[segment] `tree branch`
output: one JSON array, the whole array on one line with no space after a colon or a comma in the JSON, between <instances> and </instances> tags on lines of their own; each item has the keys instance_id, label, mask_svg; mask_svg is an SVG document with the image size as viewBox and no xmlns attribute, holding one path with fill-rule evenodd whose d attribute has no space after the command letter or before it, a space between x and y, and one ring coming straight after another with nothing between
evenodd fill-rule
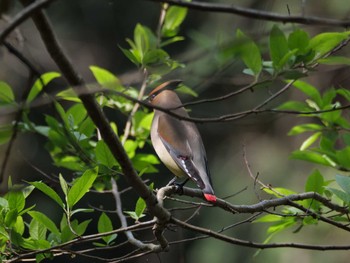
<instances>
[{"instance_id":1,"label":"tree branch","mask_svg":"<svg viewBox=\"0 0 350 263\"><path fill-rule=\"evenodd\" d=\"M10 33L23 22L36 12L41 9L47 6L52 2L56 0L38 0L40 1L36 1L29 4L20 12L6 25L4 30L0 33L0 43L4 43L3 42Z\"/></svg>"},{"instance_id":2,"label":"tree branch","mask_svg":"<svg viewBox=\"0 0 350 263\"><path fill-rule=\"evenodd\" d=\"M212 12L227 13L234 14L253 19L272 21L286 23L294 23L312 25L324 25L331 26L350 27L350 20L342 20L310 16L299 15L295 16L287 14L286 15L258 10L240 7L232 4L212 3L195 1L189 2L181 0L150 0L156 2L169 3L167 4L185 7L192 9L208 12Z\"/></svg>"},{"instance_id":3,"label":"tree branch","mask_svg":"<svg viewBox=\"0 0 350 263\"><path fill-rule=\"evenodd\" d=\"M126 218L125 217L122 210L122 205L120 196L116 182L113 177L111 180L112 188L112 193L115 199L116 203L116 211L119 218L121 222L122 228L126 228L128 227ZM146 244L139 240L135 238L132 232L130 231L125 231L124 233L131 244L142 250L149 250L154 252L158 252L162 251L162 247L158 245L150 244Z\"/></svg>"},{"instance_id":4,"label":"tree branch","mask_svg":"<svg viewBox=\"0 0 350 263\"><path fill-rule=\"evenodd\" d=\"M211 230L193 225L182 221L173 217L170 221L176 225L194 232L203 234L224 241L224 242L241 246L255 248L263 249L274 248L280 248L284 247L304 249L313 250L319 250L323 251L328 250L350 250L350 245L344 245L340 246L332 245L313 245L297 243L278 243L266 244L243 240L227 236Z\"/></svg>"}]
</instances>

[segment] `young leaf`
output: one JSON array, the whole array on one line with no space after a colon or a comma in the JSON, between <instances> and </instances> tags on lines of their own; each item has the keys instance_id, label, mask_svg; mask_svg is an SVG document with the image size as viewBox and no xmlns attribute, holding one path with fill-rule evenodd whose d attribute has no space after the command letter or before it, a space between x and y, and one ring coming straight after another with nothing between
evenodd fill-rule
<instances>
[{"instance_id":1,"label":"young leaf","mask_svg":"<svg viewBox=\"0 0 350 263\"><path fill-rule=\"evenodd\" d=\"M77 235L82 236L85 232L89 224L92 220L93 219L88 219L90 220L86 220L76 226L74 226L74 229Z\"/></svg>"},{"instance_id":2,"label":"young leaf","mask_svg":"<svg viewBox=\"0 0 350 263\"><path fill-rule=\"evenodd\" d=\"M75 181L74 182L71 188L72 189L69 189L67 198L68 202L68 206L71 208L87 193L93 184L96 178L98 173L97 168L94 169L86 170L82 176Z\"/></svg>"},{"instance_id":3,"label":"young leaf","mask_svg":"<svg viewBox=\"0 0 350 263\"><path fill-rule=\"evenodd\" d=\"M343 149L338 151L336 151L336 158L337 162L339 165L340 166L347 169L350 169L350 146L348 146Z\"/></svg>"},{"instance_id":4,"label":"young leaf","mask_svg":"<svg viewBox=\"0 0 350 263\"><path fill-rule=\"evenodd\" d=\"M327 166L335 167L336 165L332 160L325 155L322 155L318 153L309 151L295 151L291 154L291 158L293 159L297 159L320 164Z\"/></svg>"},{"instance_id":5,"label":"young leaf","mask_svg":"<svg viewBox=\"0 0 350 263\"><path fill-rule=\"evenodd\" d=\"M102 213L98 221L98 232L101 233L112 231L113 229L112 221L110 219L105 213ZM106 244L108 244L114 240L117 236L118 235L115 234L111 235L102 237Z\"/></svg>"},{"instance_id":6,"label":"young leaf","mask_svg":"<svg viewBox=\"0 0 350 263\"><path fill-rule=\"evenodd\" d=\"M63 201L62 200L58 194L50 187L45 184L46 183L41 182L37 181L39 182L30 182L30 184L34 186L48 196L56 202L59 206L63 207L64 205Z\"/></svg>"},{"instance_id":7,"label":"young leaf","mask_svg":"<svg viewBox=\"0 0 350 263\"><path fill-rule=\"evenodd\" d=\"M44 214L40 212L36 211L29 211L28 214L34 219L46 226L47 230L48 229L53 233L57 235L60 235L60 232L53 221Z\"/></svg>"},{"instance_id":8,"label":"young leaf","mask_svg":"<svg viewBox=\"0 0 350 263\"><path fill-rule=\"evenodd\" d=\"M321 57L330 51L342 42L342 41L347 39L349 35L349 32L342 32L344 33L336 32L327 32L329 33L324 33L317 35L310 40L309 45L309 49L310 49L315 51L317 57Z\"/></svg>"},{"instance_id":9,"label":"young leaf","mask_svg":"<svg viewBox=\"0 0 350 263\"><path fill-rule=\"evenodd\" d=\"M187 14L187 8L174 6L170 6L167 10L166 14L162 28L162 36L167 37L171 37L175 36L178 32L180 26L184 20Z\"/></svg>"},{"instance_id":10,"label":"young leaf","mask_svg":"<svg viewBox=\"0 0 350 263\"><path fill-rule=\"evenodd\" d=\"M315 170L308 178L305 186L305 190L306 192L310 191L318 193L322 195L324 191L325 182L323 177L321 173L317 170Z\"/></svg>"},{"instance_id":11,"label":"young leaf","mask_svg":"<svg viewBox=\"0 0 350 263\"><path fill-rule=\"evenodd\" d=\"M44 224L43 224L37 220L33 218L29 226L29 231L30 237L34 239L35 240L44 240L46 239L46 235L47 229Z\"/></svg>"},{"instance_id":12,"label":"young leaf","mask_svg":"<svg viewBox=\"0 0 350 263\"><path fill-rule=\"evenodd\" d=\"M45 73L37 80L36 81L31 89L26 101L28 103L29 103L34 100L44 87L50 83L53 79L60 77L60 73L56 72L48 72L46 73Z\"/></svg>"},{"instance_id":13,"label":"young leaf","mask_svg":"<svg viewBox=\"0 0 350 263\"><path fill-rule=\"evenodd\" d=\"M119 80L116 76L109 71L105 69L95 66L91 66L89 67L94 76L96 80L102 87L107 88L113 90L119 91L123 91L124 89Z\"/></svg>"},{"instance_id":14,"label":"young leaf","mask_svg":"<svg viewBox=\"0 0 350 263\"><path fill-rule=\"evenodd\" d=\"M0 81L0 105L4 105L13 103L14 101L14 95L11 87L6 83L2 81Z\"/></svg>"},{"instance_id":15,"label":"young leaf","mask_svg":"<svg viewBox=\"0 0 350 263\"><path fill-rule=\"evenodd\" d=\"M349 195L350 195L350 178L349 176L337 175L336 176L336 181L341 188Z\"/></svg>"},{"instance_id":16,"label":"young leaf","mask_svg":"<svg viewBox=\"0 0 350 263\"><path fill-rule=\"evenodd\" d=\"M336 196L345 203L348 204L350 204L350 194L347 193L338 189L327 187L327 191L328 190Z\"/></svg>"},{"instance_id":17,"label":"young leaf","mask_svg":"<svg viewBox=\"0 0 350 263\"><path fill-rule=\"evenodd\" d=\"M262 60L260 51L257 45L248 37L241 31L237 29L236 36L238 40L239 40L240 44L238 51L243 61L248 68L251 69L255 76L259 75L262 69Z\"/></svg>"},{"instance_id":18,"label":"young leaf","mask_svg":"<svg viewBox=\"0 0 350 263\"><path fill-rule=\"evenodd\" d=\"M62 190L65 196L67 196L69 188L67 183L63 177L62 174L59 174L59 179Z\"/></svg>"},{"instance_id":19,"label":"young leaf","mask_svg":"<svg viewBox=\"0 0 350 263\"><path fill-rule=\"evenodd\" d=\"M106 166L109 168L111 168L117 164L117 162L114 157L113 155L104 141L101 140L97 142L95 149L95 153L97 161Z\"/></svg>"},{"instance_id":20,"label":"young leaf","mask_svg":"<svg viewBox=\"0 0 350 263\"><path fill-rule=\"evenodd\" d=\"M275 69L280 69L282 65L279 64L283 57L289 52L288 43L286 38L284 34L279 28L278 26L274 25L271 31L269 44L271 60L273 61L273 65Z\"/></svg>"},{"instance_id":21,"label":"young leaf","mask_svg":"<svg viewBox=\"0 0 350 263\"><path fill-rule=\"evenodd\" d=\"M18 210L15 208L13 209L11 209L6 213L4 221L6 227L11 228L16 222L18 214Z\"/></svg>"},{"instance_id":22,"label":"young leaf","mask_svg":"<svg viewBox=\"0 0 350 263\"><path fill-rule=\"evenodd\" d=\"M146 204L144 200L140 197L139 197L136 203L135 209L135 213L138 218L141 218L143 215L143 213L146 208Z\"/></svg>"},{"instance_id":23,"label":"young leaf","mask_svg":"<svg viewBox=\"0 0 350 263\"><path fill-rule=\"evenodd\" d=\"M313 134L304 141L300 147L300 150L303 151L310 147L313 143L317 141L318 139L322 134L322 132L317 132Z\"/></svg>"},{"instance_id":24,"label":"young leaf","mask_svg":"<svg viewBox=\"0 0 350 263\"><path fill-rule=\"evenodd\" d=\"M308 124L303 124L295 126L289 131L288 135L298 135L305 132L312 131L321 131L325 128L321 125L312 123L306 123Z\"/></svg>"},{"instance_id":25,"label":"young leaf","mask_svg":"<svg viewBox=\"0 0 350 263\"><path fill-rule=\"evenodd\" d=\"M20 191L10 191L6 196L8 203L10 209L17 209L18 212L22 211L24 209L25 205L25 199L24 194Z\"/></svg>"},{"instance_id":26,"label":"young leaf","mask_svg":"<svg viewBox=\"0 0 350 263\"><path fill-rule=\"evenodd\" d=\"M290 50L297 49L299 54L305 52L309 44L309 37L308 33L301 29L297 29L291 33L288 38L288 46Z\"/></svg>"},{"instance_id":27,"label":"young leaf","mask_svg":"<svg viewBox=\"0 0 350 263\"><path fill-rule=\"evenodd\" d=\"M322 99L320 94L318 90L313 86L312 85L300 80L296 80L295 82L294 80L293 86L294 86L300 90L308 96L320 107L322 104Z\"/></svg>"}]
</instances>

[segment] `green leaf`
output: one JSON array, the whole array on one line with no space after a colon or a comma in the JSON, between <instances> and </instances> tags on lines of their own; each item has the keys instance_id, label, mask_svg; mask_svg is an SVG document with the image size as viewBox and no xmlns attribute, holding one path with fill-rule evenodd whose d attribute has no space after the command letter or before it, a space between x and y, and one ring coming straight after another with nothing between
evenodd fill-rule
<instances>
[{"instance_id":1,"label":"green leaf","mask_svg":"<svg viewBox=\"0 0 350 263\"><path fill-rule=\"evenodd\" d=\"M146 208L146 204L144 200L140 197L139 197L136 203L135 209L135 213L138 218L138 219L142 217L143 215L144 217L143 213Z\"/></svg>"},{"instance_id":2,"label":"green leaf","mask_svg":"<svg viewBox=\"0 0 350 263\"><path fill-rule=\"evenodd\" d=\"M279 69L281 68L280 62L283 58L289 51L288 44L287 40L284 34L279 28L277 25L274 25L271 31L269 44L271 60L273 61L273 64L274 68Z\"/></svg>"},{"instance_id":3,"label":"green leaf","mask_svg":"<svg viewBox=\"0 0 350 263\"><path fill-rule=\"evenodd\" d=\"M305 187L305 191L307 192L309 191L318 193L322 195L324 191L325 182L323 177L319 170L315 170L308 178Z\"/></svg>"},{"instance_id":4,"label":"green leaf","mask_svg":"<svg viewBox=\"0 0 350 263\"><path fill-rule=\"evenodd\" d=\"M134 47L132 44L132 50L129 50L135 55L140 57L142 61L147 51L150 50L154 49L156 46L156 38L150 29L140 24L137 24L134 31ZM130 45L130 40L129 43Z\"/></svg>"},{"instance_id":5,"label":"green leaf","mask_svg":"<svg viewBox=\"0 0 350 263\"><path fill-rule=\"evenodd\" d=\"M102 213L98 221L98 232L101 233L109 232L113 230L113 227L112 222L108 216L104 213ZM111 234L113 235L110 235L102 237L106 244L110 244L117 236L116 234Z\"/></svg>"},{"instance_id":6,"label":"green leaf","mask_svg":"<svg viewBox=\"0 0 350 263\"><path fill-rule=\"evenodd\" d=\"M23 217L19 215L20 216L17 216L15 224L13 226L13 230L20 234L21 235L23 235L25 229L24 220L23 222Z\"/></svg>"},{"instance_id":7,"label":"green leaf","mask_svg":"<svg viewBox=\"0 0 350 263\"><path fill-rule=\"evenodd\" d=\"M327 166L335 167L336 165L330 158L325 155L322 155L318 153L309 151L295 151L291 154L291 158L293 159L297 159L311 162L324 165Z\"/></svg>"},{"instance_id":8,"label":"green leaf","mask_svg":"<svg viewBox=\"0 0 350 263\"><path fill-rule=\"evenodd\" d=\"M338 151L336 151L336 158L337 162L339 165L340 166L347 169L350 169L350 146L348 146L343 149Z\"/></svg>"},{"instance_id":9,"label":"green leaf","mask_svg":"<svg viewBox=\"0 0 350 263\"><path fill-rule=\"evenodd\" d=\"M11 125L3 125L5 126L0 126L0 145L7 143L11 138L12 136L13 130L13 126Z\"/></svg>"},{"instance_id":10,"label":"green leaf","mask_svg":"<svg viewBox=\"0 0 350 263\"><path fill-rule=\"evenodd\" d=\"M130 50L119 47L126 57L133 63L137 66L139 66L142 62L140 57L135 55L133 51L132 53Z\"/></svg>"},{"instance_id":11,"label":"green leaf","mask_svg":"<svg viewBox=\"0 0 350 263\"><path fill-rule=\"evenodd\" d=\"M39 181L37 182L30 182L30 184L34 186L48 196L52 199L60 206L63 208L64 206L64 204L62 200L56 192L50 187L45 184L45 183Z\"/></svg>"},{"instance_id":12,"label":"green leaf","mask_svg":"<svg viewBox=\"0 0 350 263\"><path fill-rule=\"evenodd\" d=\"M322 104L322 99L320 94L318 90L313 86L312 85L300 80L296 80L295 82L294 80L293 86L294 86L300 90L308 96L320 107Z\"/></svg>"},{"instance_id":13,"label":"green leaf","mask_svg":"<svg viewBox=\"0 0 350 263\"><path fill-rule=\"evenodd\" d=\"M3 105L10 104L14 103L14 94L11 87L6 83L2 81L0 81L0 105Z\"/></svg>"},{"instance_id":14,"label":"green leaf","mask_svg":"<svg viewBox=\"0 0 350 263\"><path fill-rule=\"evenodd\" d=\"M293 135L298 135L305 132L312 131L321 131L325 128L321 125L312 123L306 123L308 124L303 124L295 126L289 131L288 135L292 136Z\"/></svg>"},{"instance_id":15,"label":"green leaf","mask_svg":"<svg viewBox=\"0 0 350 263\"><path fill-rule=\"evenodd\" d=\"M11 209L6 213L4 222L6 227L11 228L16 222L18 214L18 210L16 208L12 208L14 209Z\"/></svg>"},{"instance_id":16,"label":"green leaf","mask_svg":"<svg viewBox=\"0 0 350 263\"><path fill-rule=\"evenodd\" d=\"M125 150L128 155L128 156L131 160L135 155L136 150L138 147L138 142L131 140L127 140L124 145Z\"/></svg>"},{"instance_id":17,"label":"green leaf","mask_svg":"<svg viewBox=\"0 0 350 263\"><path fill-rule=\"evenodd\" d=\"M68 194L68 192L69 188L67 183L63 177L62 174L59 174L59 181L63 192L66 197Z\"/></svg>"},{"instance_id":18,"label":"green leaf","mask_svg":"<svg viewBox=\"0 0 350 263\"><path fill-rule=\"evenodd\" d=\"M341 200L345 203L348 204L350 204L350 195L347 193L338 189L328 187L327 190L329 190L331 192Z\"/></svg>"},{"instance_id":19,"label":"green leaf","mask_svg":"<svg viewBox=\"0 0 350 263\"><path fill-rule=\"evenodd\" d=\"M337 46L343 41L347 39L349 35L349 32L342 32L344 33L336 32L327 32L329 33L324 33L317 35L310 40L309 45L309 49L313 50L315 51L318 58L321 57L330 51Z\"/></svg>"},{"instance_id":20,"label":"green leaf","mask_svg":"<svg viewBox=\"0 0 350 263\"><path fill-rule=\"evenodd\" d=\"M269 214L270 215L266 215L259 218L253 221L255 223L264 223L277 222L282 220L283 218L283 217L279 215Z\"/></svg>"},{"instance_id":21,"label":"green leaf","mask_svg":"<svg viewBox=\"0 0 350 263\"><path fill-rule=\"evenodd\" d=\"M108 167L108 168L112 168L113 166L117 165L117 162L114 157L110 150L106 144L103 140L101 140L97 142L95 149L95 153L97 161L102 164Z\"/></svg>"},{"instance_id":22,"label":"green leaf","mask_svg":"<svg viewBox=\"0 0 350 263\"><path fill-rule=\"evenodd\" d=\"M173 37L164 41L160 44L160 47L163 47L176 42L182 41L186 38L180 36L177 36Z\"/></svg>"},{"instance_id":23,"label":"green leaf","mask_svg":"<svg viewBox=\"0 0 350 263\"><path fill-rule=\"evenodd\" d=\"M56 94L56 97L66 100L75 102L80 103L81 103L81 101L78 97L77 95L72 88L71 88L64 90Z\"/></svg>"},{"instance_id":24,"label":"green leaf","mask_svg":"<svg viewBox=\"0 0 350 263\"><path fill-rule=\"evenodd\" d=\"M99 219L98 218L97 229L99 233L103 233L108 232L113 230L113 227L112 222L106 214L107 213L102 213Z\"/></svg>"},{"instance_id":25,"label":"green leaf","mask_svg":"<svg viewBox=\"0 0 350 263\"><path fill-rule=\"evenodd\" d=\"M296 29L289 35L288 40L288 46L290 50L297 49L298 51L297 53L301 54L305 52L309 44L309 34L301 29Z\"/></svg>"},{"instance_id":26,"label":"green leaf","mask_svg":"<svg viewBox=\"0 0 350 263\"><path fill-rule=\"evenodd\" d=\"M315 133L310 136L304 141L300 147L300 150L303 151L310 147L310 146L319 139L322 134L322 132L317 132Z\"/></svg>"},{"instance_id":27,"label":"green leaf","mask_svg":"<svg viewBox=\"0 0 350 263\"><path fill-rule=\"evenodd\" d=\"M53 221L44 214L40 212L36 211L29 211L28 213L31 217L44 225L48 229L53 233L57 235L60 235L60 232Z\"/></svg>"},{"instance_id":28,"label":"green leaf","mask_svg":"<svg viewBox=\"0 0 350 263\"><path fill-rule=\"evenodd\" d=\"M139 126L146 130L150 131L153 118L154 114L153 112L146 114L142 119L139 124Z\"/></svg>"},{"instance_id":29,"label":"green leaf","mask_svg":"<svg viewBox=\"0 0 350 263\"><path fill-rule=\"evenodd\" d=\"M25 205L25 199L24 195L21 191L17 191L13 190L15 191L11 191L6 195L8 203L10 209L17 209L18 212L22 211L24 209Z\"/></svg>"},{"instance_id":30,"label":"green leaf","mask_svg":"<svg viewBox=\"0 0 350 263\"><path fill-rule=\"evenodd\" d=\"M35 240L44 240L46 239L46 235L47 229L44 224L43 224L37 220L33 218L29 226L29 231L30 237L34 239Z\"/></svg>"},{"instance_id":31,"label":"green leaf","mask_svg":"<svg viewBox=\"0 0 350 263\"><path fill-rule=\"evenodd\" d=\"M166 14L162 28L162 36L165 37L171 37L175 36L178 32L180 26L184 20L187 14L187 8L174 6L170 6L167 10Z\"/></svg>"},{"instance_id":32,"label":"green leaf","mask_svg":"<svg viewBox=\"0 0 350 263\"><path fill-rule=\"evenodd\" d=\"M119 80L114 74L107 70L96 66L91 66L89 67L94 76L96 80L102 87L107 88L113 90L120 91L120 92L124 90L124 88L121 84Z\"/></svg>"},{"instance_id":33,"label":"green leaf","mask_svg":"<svg viewBox=\"0 0 350 263\"><path fill-rule=\"evenodd\" d=\"M314 192L318 193L322 195L324 192L324 188L326 184L323 177L319 171L317 170L315 170L308 178L305 187L305 191L308 192ZM317 201L312 199L313 200L304 200L307 201L307 206L310 207L315 210L319 210L321 206L320 202Z\"/></svg>"},{"instance_id":34,"label":"green leaf","mask_svg":"<svg viewBox=\"0 0 350 263\"><path fill-rule=\"evenodd\" d=\"M89 224L92 220L93 219L88 219L90 220L86 220L76 226L74 224L74 228L73 228L78 235L81 236L84 234Z\"/></svg>"},{"instance_id":35,"label":"green leaf","mask_svg":"<svg viewBox=\"0 0 350 263\"><path fill-rule=\"evenodd\" d=\"M273 190L266 188L262 189L267 193L273 195L279 198L284 196L293 195L291 194L295 194L297 193L289 189L278 187L274 188L273 189Z\"/></svg>"},{"instance_id":36,"label":"green leaf","mask_svg":"<svg viewBox=\"0 0 350 263\"><path fill-rule=\"evenodd\" d=\"M71 188L68 192L67 201L68 199L68 206L71 208L87 193L93 184L96 178L98 173L98 169L96 168L94 169L86 170L82 176L75 181L74 182Z\"/></svg>"},{"instance_id":37,"label":"green leaf","mask_svg":"<svg viewBox=\"0 0 350 263\"><path fill-rule=\"evenodd\" d=\"M344 97L346 99L347 99L348 102L350 102L350 91L348 89L340 88L342 89L338 89L336 92L340 95Z\"/></svg>"},{"instance_id":38,"label":"green leaf","mask_svg":"<svg viewBox=\"0 0 350 263\"><path fill-rule=\"evenodd\" d=\"M85 108L82 103L77 103L68 109L66 115L67 113L68 118L72 117L74 122L74 125L78 125L86 118L87 114L87 112Z\"/></svg>"},{"instance_id":39,"label":"green leaf","mask_svg":"<svg viewBox=\"0 0 350 263\"><path fill-rule=\"evenodd\" d=\"M310 108L304 102L294 101L288 101L277 107L277 109L282 110L290 110L303 112L304 111L310 111Z\"/></svg>"},{"instance_id":40,"label":"green leaf","mask_svg":"<svg viewBox=\"0 0 350 263\"><path fill-rule=\"evenodd\" d=\"M239 49L238 51L243 61L248 68L251 69L255 76L259 75L262 69L262 60L260 51L257 45L248 37L241 31L238 29L236 33L236 36L240 43Z\"/></svg>"},{"instance_id":41,"label":"green leaf","mask_svg":"<svg viewBox=\"0 0 350 263\"><path fill-rule=\"evenodd\" d=\"M49 84L52 80L61 76L61 74L57 72L48 72L46 73L45 73L37 80L36 81L31 89L26 101L28 103L29 103L34 100L37 96L42 90L45 86Z\"/></svg>"},{"instance_id":42,"label":"green leaf","mask_svg":"<svg viewBox=\"0 0 350 263\"><path fill-rule=\"evenodd\" d=\"M2 197L0 197L0 208L3 208L7 210L9 207L8 201L4 198Z\"/></svg>"},{"instance_id":43,"label":"green leaf","mask_svg":"<svg viewBox=\"0 0 350 263\"><path fill-rule=\"evenodd\" d=\"M350 178L349 176L337 175L335 177L336 181L341 188L349 195L350 195Z\"/></svg>"}]
</instances>

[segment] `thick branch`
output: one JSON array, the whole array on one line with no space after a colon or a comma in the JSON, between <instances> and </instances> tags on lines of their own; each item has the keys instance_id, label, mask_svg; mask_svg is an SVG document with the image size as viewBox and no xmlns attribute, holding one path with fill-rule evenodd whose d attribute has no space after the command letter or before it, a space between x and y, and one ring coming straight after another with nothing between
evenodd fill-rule
<instances>
[{"instance_id":1,"label":"thick branch","mask_svg":"<svg viewBox=\"0 0 350 263\"><path fill-rule=\"evenodd\" d=\"M350 27L350 20L343 20L333 19L311 16L298 16L286 14L286 15L247 8L239 7L235 5L231 4L212 3L195 1L190 2L179 0L150 0L156 2L168 3L172 5L176 5L207 12L212 12L229 13L238 15L254 19L272 21L286 23L293 23L313 25L326 25L331 26Z\"/></svg>"}]
</instances>

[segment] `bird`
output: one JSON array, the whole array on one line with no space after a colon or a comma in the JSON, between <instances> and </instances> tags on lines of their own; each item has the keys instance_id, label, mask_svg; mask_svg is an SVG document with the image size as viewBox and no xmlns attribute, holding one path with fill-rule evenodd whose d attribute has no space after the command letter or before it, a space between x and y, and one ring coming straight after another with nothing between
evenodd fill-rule
<instances>
[{"instance_id":1,"label":"bird","mask_svg":"<svg viewBox=\"0 0 350 263\"><path fill-rule=\"evenodd\" d=\"M153 108L154 112L154 116L152 121L150 134L153 147L160 159L165 165L175 176L171 183L175 181L177 177L186 179L182 186L190 179L202 190L205 199L209 202L216 202L217 199L214 193L205 149L199 131L194 123L180 119L156 108ZM182 102L174 90L183 82L180 80L170 80L158 86L149 93L148 98L148 102L154 106L169 110L179 116L188 118L189 116L185 108L181 106Z\"/></svg>"}]
</instances>

